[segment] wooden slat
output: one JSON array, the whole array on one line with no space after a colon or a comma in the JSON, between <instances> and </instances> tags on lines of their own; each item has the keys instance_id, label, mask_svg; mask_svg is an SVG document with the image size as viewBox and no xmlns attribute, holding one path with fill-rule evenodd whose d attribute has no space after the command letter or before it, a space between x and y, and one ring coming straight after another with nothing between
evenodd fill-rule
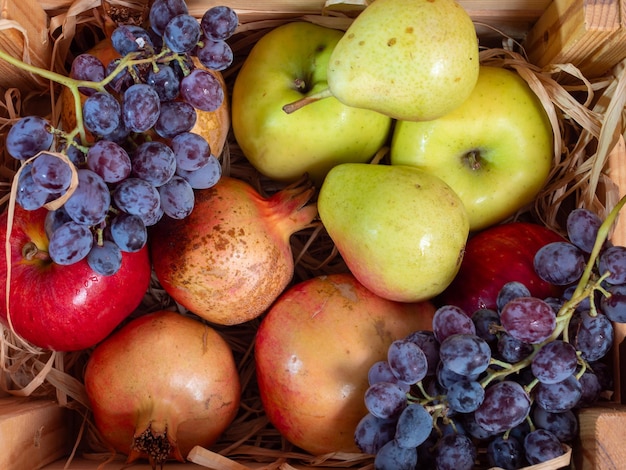
<instances>
[{"instance_id":1,"label":"wooden slat","mask_svg":"<svg viewBox=\"0 0 626 470\"><path fill-rule=\"evenodd\" d=\"M607 406L582 409L579 414L580 434L579 451L574 453L574 462L576 470L611 470L624 468L626 460L626 447L624 443L626 439L626 408L622 406Z\"/></svg>"},{"instance_id":2,"label":"wooden slat","mask_svg":"<svg viewBox=\"0 0 626 470\"><path fill-rule=\"evenodd\" d=\"M0 398L0 468L4 470L12 470L37 469L57 460L67 453L68 449L70 429L67 412L51 400L38 400L10 397L12 398Z\"/></svg>"},{"instance_id":3,"label":"wooden slat","mask_svg":"<svg viewBox=\"0 0 626 470\"><path fill-rule=\"evenodd\" d=\"M540 66L552 63L572 63L578 67L588 79L602 75L626 57L626 0L554 0L530 31L524 43L530 61Z\"/></svg>"}]
</instances>

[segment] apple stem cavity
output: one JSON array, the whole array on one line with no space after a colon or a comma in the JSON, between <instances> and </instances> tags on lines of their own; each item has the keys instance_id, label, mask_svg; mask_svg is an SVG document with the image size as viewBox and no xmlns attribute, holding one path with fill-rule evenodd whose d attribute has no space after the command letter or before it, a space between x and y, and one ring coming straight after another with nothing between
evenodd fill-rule
<instances>
[{"instance_id":1,"label":"apple stem cavity","mask_svg":"<svg viewBox=\"0 0 626 470\"><path fill-rule=\"evenodd\" d=\"M41 250L37 247L35 243L31 242L27 242L22 249L22 254L25 259L30 261L36 259L44 261L52 261L47 251Z\"/></svg>"},{"instance_id":2,"label":"apple stem cavity","mask_svg":"<svg viewBox=\"0 0 626 470\"><path fill-rule=\"evenodd\" d=\"M283 111L290 114L305 106L317 101L327 98L332 97L332 93L328 87L318 92L302 98L293 102L287 104L282 107ZM298 86L298 79L296 82L296 86Z\"/></svg>"},{"instance_id":3,"label":"apple stem cavity","mask_svg":"<svg viewBox=\"0 0 626 470\"><path fill-rule=\"evenodd\" d=\"M476 171L480 169L481 167L480 151L475 149L468 152L465 156L465 161L471 170Z\"/></svg>"}]
</instances>

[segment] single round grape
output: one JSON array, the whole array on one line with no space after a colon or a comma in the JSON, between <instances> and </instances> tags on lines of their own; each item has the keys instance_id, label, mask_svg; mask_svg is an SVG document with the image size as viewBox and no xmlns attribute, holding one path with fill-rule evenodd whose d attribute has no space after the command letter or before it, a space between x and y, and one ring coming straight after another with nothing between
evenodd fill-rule
<instances>
[{"instance_id":1,"label":"single round grape","mask_svg":"<svg viewBox=\"0 0 626 470\"><path fill-rule=\"evenodd\" d=\"M142 133L147 131L155 125L158 119L160 111L160 99L158 94L150 85L139 83L133 85L124 91L122 105L122 115L124 123L128 129L134 132Z\"/></svg>"},{"instance_id":2,"label":"single round grape","mask_svg":"<svg viewBox=\"0 0 626 470\"><path fill-rule=\"evenodd\" d=\"M426 375L428 368L427 359L423 351L414 343L404 339L400 339L392 342L388 348L387 359L392 372L399 381L409 384L414 384L421 381Z\"/></svg>"},{"instance_id":3,"label":"single round grape","mask_svg":"<svg viewBox=\"0 0 626 470\"><path fill-rule=\"evenodd\" d=\"M36 116L29 116L21 118L10 128L5 141L5 147L8 153L14 158L20 160L26 160L34 156L41 151L50 149L53 142L52 128L49 122L43 118Z\"/></svg>"},{"instance_id":4,"label":"single round grape","mask_svg":"<svg viewBox=\"0 0 626 470\"><path fill-rule=\"evenodd\" d=\"M444 436L439 440L436 458L437 470L469 470L473 469L477 455L477 450L474 444L469 437L461 434L449 434Z\"/></svg>"},{"instance_id":5,"label":"single round grape","mask_svg":"<svg viewBox=\"0 0 626 470\"><path fill-rule=\"evenodd\" d=\"M105 239L102 244L93 244L93 245L87 256L87 261L90 267L97 273L104 276L109 276L118 272L122 264L122 253L119 247L113 242Z\"/></svg>"},{"instance_id":6,"label":"single round grape","mask_svg":"<svg viewBox=\"0 0 626 470\"><path fill-rule=\"evenodd\" d=\"M215 40L208 38L204 38L201 47L198 47L196 51L196 55L201 64L210 69L217 71L222 71L228 68L232 63L234 59L234 54L232 49L226 41L222 40Z\"/></svg>"},{"instance_id":7,"label":"single round grape","mask_svg":"<svg viewBox=\"0 0 626 470\"><path fill-rule=\"evenodd\" d=\"M110 183L116 183L125 179L130 175L131 169L131 160L126 150L121 146L114 142L106 140L100 140L93 144L89 149L87 155L87 167L102 177L105 182Z\"/></svg>"},{"instance_id":8,"label":"single round grape","mask_svg":"<svg viewBox=\"0 0 626 470\"><path fill-rule=\"evenodd\" d=\"M115 97L107 92L96 92L87 98L83 105L83 121L86 129L99 136L104 136L112 133L119 127L121 119L121 108L119 103Z\"/></svg>"},{"instance_id":9,"label":"single round grape","mask_svg":"<svg viewBox=\"0 0 626 470\"><path fill-rule=\"evenodd\" d=\"M224 99L224 91L220 82L213 74L201 69L195 69L181 80L181 96L194 107L201 110L209 112L214 111L220 107Z\"/></svg>"},{"instance_id":10,"label":"single round grape","mask_svg":"<svg viewBox=\"0 0 626 470\"><path fill-rule=\"evenodd\" d=\"M504 380L493 384L486 388L483 402L474 413L474 417L476 421L481 427L490 432L498 433L503 432L516 426L524 420L530 411L530 398L528 394L519 383L508 380Z\"/></svg>"},{"instance_id":11,"label":"single round grape","mask_svg":"<svg viewBox=\"0 0 626 470\"><path fill-rule=\"evenodd\" d=\"M160 115L155 124L155 131L159 136L170 139L180 134L190 131L194 126L197 119L197 114L195 108L188 103L183 101L165 101L161 103Z\"/></svg>"},{"instance_id":12,"label":"single round grape","mask_svg":"<svg viewBox=\"0 0 626 470\"><path fill-rule=\"evenodd\" d=\"M575 372L578 361L576 350L570 343L560 340L554 340L543 345L531 361L531 369L533 374L540 382L547 383L556 383L563 380Z\"/></svg>"},{"instance_id":13,"label":"single round grape","mask_svg":"<svg viewBox=\"0 0 626 470\"><path fill-rule=\"evenodd\" d=\"M570 242L586 253L591 253L595 244L598 232L602 222L601 218L597 214L586 208L577 208L569 212L566 223L567 236Z\"/></svg>"},{"instance_id":14,"label":"single round grape","mask_svg":"<svg viewBox=\"0 0 626 470\"><path fill-rule=\"evenodd\" d=\"M550 431L562 442L568 442L574 440L578 435L578 420L575 414L572 410L567 410L562 412L554 413L547 411L537 405L533 408L532 419L536 427Z\"/></svg>"},{"instance_id":15,"label":"single round grape","mask_svg":"<svg viewBox=\"0 0 626 470\"><path fill-rule=\"evenodd\" d=\"M483 402L485 393L483 388L480 383L474 380L460 380L450 385L447 391L447 398L450 408L455 411L462 413L467 413L475 411Z\"/></svg>"},{"instance_id":16,"label":"single round grape","mask_svg":"<svg viewBox=\"0 0 626 470\"><path fill-rule=\"evenodd\" d=\"M385 419L379 418L368 412L359 422L355 429L355 443L363 453L374 455L379 451L382 446L393 439L396 429L396 419Z\"/></svg>"},{"instance_id":17,"label":"single round grape","mask_svg":"<svg viewBox=\"0 0 626 470\"><path fill-rule=\"evenodd\" d=\"M619 285L613 285L608 287L607 290L611 296L607 297L603 296L600 301L600 306L602 311L611 321L619 323L626 323L626 284Z\"/></svg>"},{"instance_id":18,"label":"single round grape","mask_svg":"<svg viewBox=\"0 0 626 470\"><path fill-rule=\"evenodd\" d=\"M195 199L194 190L186 180L179 176L173 176L169 181L158 188L160 199L160 204L165 214L174 219L183 219L191 213L194 207Z\"/></svg>"},{"instance_id":19,"label":"single round grape","mask_svg":"<svg viewBox=\"0 0 626 470\"><path fill-rule=\"evenodd\" d=\"M214 6L205 11L200 22L202 30L205 36L215 40L225 40L232 36L235 32L238 25L238 15L232 8L225 6Z\"/></svg>"},{"instance_id":20,"label":"single round grape","mask_svg":"<svg viewBox=\"0 0 626 470\"><path fill-rule=\"evenodd\" d=\"M165 215L163 209L159 206L156 210L149 214L144 217L144 224L148 227L154 225L160 221L163 217Z\"/></svg>"},{"instance_id":21,"label":"single round grape","mask_svg":"<svg viewBox=\"0 0 626 470\"><path fill-rule=\"evenodd\" d=\"M384 382L379 382L368 387L365 393L364 399L367 410L376 417L387 419L392 418L397 418L405 407L407 406L406 393L394 383Z\"/></svg>"},{"instance_id":22,"label":"single round grape","mask_svg":"<svg viewBox=\"0 0 626 470\"><path fill-rule=\"evenodd\" d=\"M163 35L166 26L172 18L180 14L187 14L188 10L187 3L183 0L155 0L150 7L149 16L150 27L159 35Z\"/></svg>"},{"instance_id":23,"label":"single round grape","mask_svg":"<svg viewBox=\"0 0 626 470\"><path fill-rule=\"evenodd\" d=\"M530 432L526 437L523 444L526 458L531 465L539 464L559 457L565 453L562 445L558 438L551 432L543 429L537 429L537 430Z\"/></svg>"},{"instance_id":24,"label":"single round grape","mask_svg":"<svg viewBox=\"0 0 626 470\"><path fill-rule=\"evenodd\" d=\"M398 418L394 438L399 446L408 449L415 448L423 443L430 435L433 429L433 418L426 408L420 404L416 403L412 403L403 409Z\"/></svg>"},{"instance_id":25,"label":"single round grape","mask_svg":"<svg viewBox=\"0 0 626 470\"><path fill-rule=\"evenodd\" d=\"M146 83L154 88L158 95L161 101L170 101L175 99L178 97L180 90L180 81L178 76L172 67L168 65L159 65L157 71L151 68L146 79Z\"/></svg>"},{"instance_id":26,"label":"single round grape","mask_svg":"<svg viewBox=\"0 0 626 470\"><path fill-rule=\"evenodd\" d=\"M598 264L598 270L601 275L605 275L603 274L609 271L610 275L604 279L609 284L616 285L626 283L626 247L622 246L611 246L602 252L599 257Z\"/></svg>"},{"instance_id":27,"label":"single round grape","mask_svg":"<svg viewBox=\"0 0 626 470\"><path fill-rule=\"evenodd\" d=\"M416 448L405 448L400 446L396 440L391 440L381 447L377 453L374 460L374 466L376 470L414 470L417 463L417 452Z\"/></svg>"},{"instance_id":28,"label":"single round grape","mask_svg":"<svg viewBox=\"0 0 626 470\"><path fill-rule=\"evenodd\" d=\"M482 308L477 310L472 314L471 318L475 326L477 336L481 338L491 345L496 343L498 339L496 332L501 324L499 314L493 309Z\"/></svg>"},{"instance_id":29,"label":"single round grape","mask_svg":"<svg viewBox=\"0 0 626 470\"><path fill-rule=\"evenodd\" d=\"M47 191L51 193L64 192L69 188L72 180L72 168L68 162L52 154L43 151L32 163L31 174L34 182Z\"/></svg>"},{"instance_id":30,"label":"single round grape","mask_svg":"<svg viewBox=\"0 0 626 470\"><path fill-rule=\"evenodd\" d=\"M533 351L533 346L530 344L519 340L507 333L499 334L497 345L498 354L507 362L512 363L516 363L528 357Z\"/></svg>"},{"instance_id":31,"label":"single round grape","mask_svg":"<svg viewBox=\"0 0 626 470\"><path fill-rule=\"evenodd\" d=\"M159 213L162 209L160 207L160 197L156 188L151 184L143 179L130 177L121 182L115 189L113 194L113 198L117 207L126 213L139 216L143 221L146 226L153 225L158 218Z\"/></svg>"},{"instance_id":32,"label":"single round grape","mask_svg":"<svg viewBox=\"0 0 626 470\"><path fill-rule=\"evenodd\" d=\"M145 29L139 26L130 24L120 24L115 28L111 34L111 42L114 49L122 56L135 52L149 50L153 48L151 37Z\"/></svg>"},{"instance_id":33,"label":"single round grape","mask_svg":"<svg viewBox=\"0 0 626 470\"><path fill-rule=\"evenodd\" d=\"M219 161L215 156L210 155L208 163L199 169L193 171L189 171L178 168L176 170L176 174L184 178L195 189L207 189L219 182L222 174L222 168Z\"/></svg>"},{"instance_id":34,"label":"single round grape","mask_svg":"<svg viewBox=\"0 0 626 470\"><path fill-rule=\"evenodd\" d=\"M200 39L201 33L200 25L194 17L188 14L180 14L171 19L167 24L163 32L163 40L169 49L177 53L184 53L189 52L194 49Z\"/></svg>"},{"instance_id":35,"label":"single round grape","mask_svg":"<svg viewBox=\"0 0 626 470\"><path fill-rule=\"evenodd\" d=\"M147 229L141 217L124 212L120 212L111 220L110 229L110 233L113 241L119 246L122 251L129 252L135 252L140 250L145 246L148 237L147 233Z\"/></svg>"},{"instance_id":36,"label":"single round grape","mask_svg":"<svg viewBox=\"0 0 626 470\"><path fill-rule=\"evenodd\" d=\"M68 215L77 223L89 226L94 226L104 221L109 209L111 202L111 198L109 190L104 180L94 172L88 169L78 169L78 185L72 194L65 203L64 207Z\"/></svg>"},{"instance_id":37,"label":"single round grape","mask_svg":"<svg viewBox=\"0 0 626 470\"><path fill-rule=\"evenodd\" d=\"M44 206L48 201L50 194L50 192L40 186L33 180L31 171L32 169L32 165L27 165L21 171L18 178L17 185L16 201L24 210L35 210Z\"/></svg>"},{"instance_id":38,"label":"single round grape","mask_svg":"<svg viewBox=\"0 0 626 470\"><path fill-rule=\"evenodd\" d=\"M568 285L578 280L584 271L586 264L585 255L583 251L571 243L567 242L553 242L545 245L537 251L533 261L536 274L545 281L557 285Z\"/></svg>"},{"instance_id":39,"label":"single round grape","mask_svg":"<svg viewBox=\"0 0 626 470\"><path fill-rule=\"evenodd\" d=\"M447 337L454 334L476 334L475 326L470 317L464 310L459 307L452 305L443 305L436 310L432 322L433 332L437 341L442 342Z\"/></svg>"},{"instance_id":40,"label":"single round grape","mask_svg":"<svg viewBox=\"0 0 626 470\"><path fill-rule=\"evenodd\" d=\"M523 446L520 441L513 437L506 438L498 436L488 442L486 454L490 467L498 467L505 470L516 470L523 467L524 460L524 455Z\"/></svg>"},{"instance_id":41,"label":"single round grape","mask_svg":"<svg viewBox=\"0 0 626 470\"><path fill-rule=\"evenodd\" d=\"M105 86L107 91L119 94L135 83L134 80L128 68L124 68L115 75ZM105 73L107 77L113 73L118 66L122 59L120 58L114 58L107 64Z\"/></svg>"},{"instance_id":42,"label":"single round grape","mask_svg":"<svg viewBox=\"0 0 626 470\"><path fill-rule=\"evenodd\" d=\"M589 362L593 362L605 357L613 345L614 329L610 319L605 315L599 312L595 315L591 315L589 311L583 311L573 316L570 322L570 341L580 353L582 358Z\"/></svg>"},{"instance_id":43,"label":"single round grape","mask_svg":"<svg viewBox=\"0 0 626 470\"><path fill-rule=\"evenodd\" d=\"M400 382L393 373L389 364L386 360L381 360L373 364L368 371L368 385L372 385L379 382L387 382L394 383L404 391L409 393L411 386L411 384Z\"/></svg>"},{"instance_id":44,"label":"single round grape","mask_svg":"<svg viewBox=\"0 0 626 470\"><path fill-rule=\"evenodd\" d=\"M57 228L52 234L49 240L48 253L53 262L62 265L71 265L85 258L88 254L93 244L93 236L89 228L85 225L79 224L73 221L69 221Z\"/></svg>"},{"instance_id":45,"label":"single round grape","mask_svg":"<svg viewBox=\"0 0 626 470\"><path fill-rule=\"evenodd\" d=\"M449 369L456 373L465 377L476 375L482 373L488 368L491 358L491 350L487 342L474 334L456 334L448 336L441 344L439 353L441 362Z\"/></svg>"},{"instance_id":46,"label":"single round grape","mask_svg":"<svg viewBox=\"0 0 626 470\"><path fill-rule=\"evenodd\" d=\"M582 395L582 386L578 380L573 374L562 381L553 384L539 383L534 389L533 396L537 405L547 411L555 413L567 411L575 407Z\"/></svg>"},{"instance_id":47,"label":"single round grape","mask_svg":"<svg viewBox=\"0 0 626 470\"><path fill-rule=\"evenodd\" d=\"M171 140L171 144L176 160L177 167L189 171L194 171L200 169L208 163L211 156L211 150L209 144L205 138L197 134L189 132L184 132L176 136Z\"/></svg>"},{"instance_id":48,"label":"single round grape","mask_svg":"<svg viewBox=\"0 0 626 470\"><path fill-rule=\"evenodd\" d=\"M496 299L496 304L498 311L501 311L506 304L511 300L522 297L530 297L531 294L527 286L520 282L516 281L511 281L504 284L498 292Z\"/></svg>"},{"instance_id":49,"label":"single round grape","mask_svg":"<svg viewBox=\"0 0 626 470\"><path fill-rule=\"evenodd\" d=\"M581 384L582 390L582 394L575 408L580 408L592 406L598 402L602 392L602 386L596 373L587 368L583 374L579 377L579 381Z\"/></svg>"},{"instance_id":50,"label":"single round grape","mask_svg":"<svg viewBox=\"0 0 626 470\"><path fill-rule=\"evenodd\" d=\"M55 231L63 224L72 220L69 216L62 205L59 209L53 210L49 210L46 214L44 221L44 230L49 240Z\"/></svg>"},{"instance_id":51,"label":"single round grape","mask_svg":"<svg viewBox=\"0 0 626 470\"><path fill-rule=\"evenodd\" d=\"M504 307L500 313L500 319L502 326L508 334L521 341L532 344L541 343L550 337L554 331L556 326L556 315L551 306L541 299L533 297L521 297L508 302Z\"/></svg>"},{"instance_id":52,"label":"single round grape","mask_svg":"<svg viewBox=\"0 0 626 470\"><path fill-rule=\"evenodd\" d=\"M175 173L176 169L176 162L174 152L167 144L157 141L149 141L143 143L137 147L133 153L132 160L132 174L137 177L149 182L156 187L162 186L171 180Z\"/></svg>"},{"instance_id":53,"label":"single round grape","mask_svg":"<svg viewBox=\"0 0 626 470\"><path fill-rule=\"evenodd\" d=\"M92 54L87 53L83 53L76 56L72 62L69 75L72 78L83 81L100 82L105 78L106 74L105 66L97 57ZM97 91L95 88L88 87L79 87L79 91L85 95L89 96Z\"/></svg>"},{"instance_id":54,"label":"single round grape","mask_svg":"<svg viewBox=\"0 0 626 470\"><path fill-rule=\"evenodd\" d=\"M439 343L436 339L432 331L424 330L419 330L411 333L404 338L416 344L425 354L428 366L427 376L431 376L435 375L439 359Z\"/></svg>"}]
</instances>

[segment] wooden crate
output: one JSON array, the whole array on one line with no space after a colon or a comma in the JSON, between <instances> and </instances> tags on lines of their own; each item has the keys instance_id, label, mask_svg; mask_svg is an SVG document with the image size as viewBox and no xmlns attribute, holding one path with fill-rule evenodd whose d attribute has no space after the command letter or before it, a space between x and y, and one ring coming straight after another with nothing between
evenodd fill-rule
<instances>
[{"instance_id":1,"label":"wooden crate","mask_svg":"<svg viewBox=\"0 0 626 470\"><path fill-rule=\"evenodd\" d=\"M622 67L626 52L626 0L458 0L474 19L482 44L500 46L503 35L524 45L532 63L541 66L558 63L570 63L579 68L588 79L596 78ZM81 457L73 458L70 466L66 468L66 461L76 436L73 413L53 401L4 396L0 399L0 468L8 470L36 469L57 470L68 468L78 470L95 470L100 463ZM621 368L626 330L617 325L614 357L617 392L612 402L583 411L580 415L581 433L573 453L572 466L578 470L624 468L625 451L622 444L626 437L626 408L624 396L626 377ZM15 51L16 57L22 55L26 42L31 48L30 58L34 65L50 64L51 44L37 26L53 20L61 27L71 1L3 0L2 18L18 22L28 34L10 28L0 31L0 47ZM245 25L260 22L269 28L288 19L320 14L325 3L333 6L340 1L306 0L251 1L247 0L187 0L191 13L199 16L208 6L225 4L235 8ZM0 88L19 85L26 90L46 86L28 74L24 75L10 68L4 69L0 62ZM623 153L616 152L610 163L610 176L626 194L626 164L622 161ZM612 237L616 244L626 244L626 216L622 218ZM207 467L191 463L183 464L170 463L166 467L173 470L188 470ZM260 464L243 462L215 468L251 469L262 468ZM137 469L150 469L145 462L123 468ZM99 2L86 2L87 8L98 6ZM293 464L290 468L312 468ZM354 0L356 6L367 2ZM121 464L105 468L122 468Z\"/></svg>"}]
</instances>

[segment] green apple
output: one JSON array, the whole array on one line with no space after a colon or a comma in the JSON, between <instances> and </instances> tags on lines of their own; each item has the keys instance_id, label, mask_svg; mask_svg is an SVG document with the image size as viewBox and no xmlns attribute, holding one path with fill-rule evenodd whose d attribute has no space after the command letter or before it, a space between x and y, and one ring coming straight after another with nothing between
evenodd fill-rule
<instances>
[{"instance_id":1,"label":"green apple","mask_svg":"<svg viewBox=\"0 0 626 470\"><path fill-rule=\"evenodd\" d=\"M460 267L469 231L468 216L458 195L441 179L412 166L357 163L343 163L330 170L320 189L318 200L319 217L349 269L362 284L377 295L390 300L408 302L427 300L439 294L452 282Z\"/></svg>"},{"instance_id":2,"label":"green apple","mask_svg":"<svg viewBox=\"0 0 626 470\"><path fill-rule=\"evenodd\" d=\"M504 220L533 201L546 182L553 160L553 130L545 109L536 95L524 80L515 72L499 67L481 66L477 83L471 95L460 107L438 119L421 122L398 121L392 137L390 160L392 164L413 165L444 180L458 193L468 212L471 232L480 230Z\"/></svg>"},{"instance_id":3,"label":"green apple","mask_svg":"<svg viewBox=\"0 0 626 470\"><path fill-rule=\"evenodd\" d=\"M235 138L245 156L260 173L277 181L293 181L307 173L319 185L330 168L339 163L368 161L388 140L392 119L380 113L348 106L331 97L308 105L291 114L284 112L282 106L327 88L326 74L330 54L344 32L305 22L292 22L275 28L262 37L251 50L236 77L232 94L232 126Z\"/></svg>"}]
</instances>

